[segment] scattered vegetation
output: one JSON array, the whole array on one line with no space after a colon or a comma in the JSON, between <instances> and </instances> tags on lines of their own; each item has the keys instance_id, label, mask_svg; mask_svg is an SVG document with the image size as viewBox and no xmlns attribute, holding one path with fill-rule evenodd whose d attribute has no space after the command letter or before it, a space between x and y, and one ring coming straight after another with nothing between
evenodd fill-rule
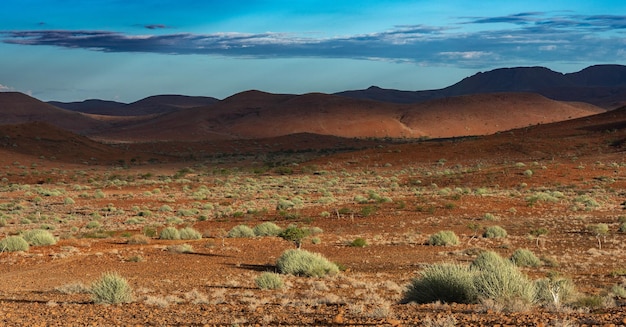
<instances>
[{"instance_id":1,"label":"scattered vegetation","mask_svg":"<svg viewBox=\"0 0 626 327\"><path fill-rule=\"evenodd\" d=\"M457 235L453 231L445 230L446 231L441 231L434 234L429 237L428 242L429 245L440 246L450 246L459 244L459 239Z\"/></svg>"},{"instance_id":2,"label":"scattered vegetation","mask_svg":"<svg viewBox=\"0 0 626 327\"><path fill-rule=\"evenodd\" d=\"M126 279L117 273L113 272L108 272L103 274L100 278L93 283L90 288L90 292L92 295L92 299L95 303L102 304L113 304L128 303L133 302L132 289Z\"/></svg>"},{"instance_id":3,"label":"scattered vegetation","mask_svg":"<svg viewBox=\"0 0 626 327\"><path fill-rule=\"evenodd\" d=\"M337 265L329 261L320 254L310 252L300 249L291 249L285 251L277 260L277 266L280 272L284 274L288 274L300 276L313 277L323 277L329 275L334 275L338 273L339 269Z\"/></svg>"},{"instance_id":4,"label":"scattered vegetation","mask_svg":"<svg viewBox=\"0 0 626 327\"><path fill-rule=\"evenodd\" d=\"M284 288L284 283L281 276L279 274L268 272L264 272L255 279L255 284L261 289L268 289L272 290Z\"/></svg>"}]
</instances>

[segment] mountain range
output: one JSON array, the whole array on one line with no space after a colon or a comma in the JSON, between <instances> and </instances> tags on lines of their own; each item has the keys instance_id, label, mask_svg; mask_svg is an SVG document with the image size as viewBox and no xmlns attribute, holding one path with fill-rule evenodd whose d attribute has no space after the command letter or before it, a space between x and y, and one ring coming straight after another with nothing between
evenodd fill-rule
<instances>
[{"instance_id":1,"label":"mountain range","mask_svg":"<svg viewBox=\"0 0 626 327\"><path fill-rule=\"evenodd\" d=\"M81 102L43 102L24 94L12 92L0 93L0 125L41 122L100 141L113 142L190 141L211 141L269 138L302 133L337 136L347 138L387 137L400 138L439 138L491 134L511 129L572 119L600 113L626 102L626 66L601 65L587 68L577 73L561 74L542 67L505 68L476 74L444 89L425 91L399 91L371 87L366 90L341 92L336 94L311 93L299 95L287 94L272 94L254 90L242 92L221 100L210 97L195 97L179 95L156 95L129 104L94 99Z\"/></svg>"}]
</instances>

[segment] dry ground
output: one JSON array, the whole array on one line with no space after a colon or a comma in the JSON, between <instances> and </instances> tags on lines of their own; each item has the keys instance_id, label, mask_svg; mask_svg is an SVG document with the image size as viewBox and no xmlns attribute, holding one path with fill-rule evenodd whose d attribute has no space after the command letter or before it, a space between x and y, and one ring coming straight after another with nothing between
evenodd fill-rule
<instances>
[{"instance_id":1,"label":"dry ground","mask_svg":"<svg viewBox=\"0 0 626 327\"><path fill-rule=\"evenodd\" d=\"M279 160L289 164L289 157L306 161L273 168L263 167L262 150L255 155L253 143L246 153L220 158L195 156L194 160L165 163L131 162L127 155L147 145L126 145L117 159L79 160L77 154L52 158L3 150L0 198L1 234L8 235L39 228L49 229L60 241L52 246L31 247L28 252L0 253L0 325L156 325L385 325L464 326L521 325L533 326L626 325L625 300L609 292L612 287L626 284L626 234L617 230L626 215L626 159L618 141L626 137L623 127L599 131L528 129L485 138L396 145L382 142L368 150L330 155L313 152L315 159L290 151ZM596 295L604 301L598 306L572 303L557 309L537 306L503 310L487 304L401 304L405 287L428 264L443 262L469 263L482 250L493 250L506 257L519 248L528 248L542 258L542 266L523 270L534 279L555 271L574 280L582 297ZM226 231L239 224L255 225L269 220L283 227L294 224L322 229L314 245L310 236L302 247L325 256L345 268L339 275L323 278L283 276L286 286L280 290L260 290L253 280L264 271L275 271L276 258L294 245L277 237L225 238ZM133 285L135 301L129 304L95 305L85 290L106 271L117 271ZM201 240L169 241L151 238L147 244L128 244L130 238L154 228L157 232L167 226L191 226L205 235ZM459 246L442 247L426 245L428 236L440 230L453 230L462 240ZM508 231L507 238L491 239L480 236L486 226L499 225ZM587 230L588 224L606 223L611 231L599 240ZM183 243L193 246L192 253L176 253L170 246ZM294 208L282 211L275 207L282 198L293 202ZM348 244L360 236L369 244L361 249ZM538 240L529 234L540 227L550 232ZM192 145L184 150L194 152L208 145Z\"/></svg>"}]
</instances>

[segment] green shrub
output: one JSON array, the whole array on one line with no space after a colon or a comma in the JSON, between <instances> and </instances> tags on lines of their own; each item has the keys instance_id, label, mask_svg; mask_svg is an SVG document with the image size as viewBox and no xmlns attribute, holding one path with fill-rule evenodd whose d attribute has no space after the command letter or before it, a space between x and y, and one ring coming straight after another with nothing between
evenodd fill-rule
<instances>
[{"instance_id":1,"label":"green shrub","mask_svg":"<svg viewBox=\"0 0 626 327\"><path fill-rule=\"evenodd\" d=\"M453 231L446 230L444 231L440 231L430 236L428 240L428 244L431 245L440 246L457 245L459 244L459 240L457 236Z\"/></svg>"},{"instance_id":2,"label":"green shrub","mask_svg":"<svg viewBox=\"0 0 626 327\"><path fill-rule=\"evenodd\" d=\"M264 272L255 279L255 284L261 289L279 289L283 288L284 284L281 276L275 273L268 272Z\"/></svg>"},{"instance_id":3,"label":"green shrub","mask_svg":"<svg viewBox=\"0 0 626 327\"><path fill-rule=\"evenodd\" d=\"M161 232L159 237L160 239L171 240L176 240L180 239L180 234L178 230L174 227L165 227Z\"/></svg>"},{"instance_id":4,"label":"green shrub","mask_svg":"<svg viewBox=\"0 0 626 327\"><path fill-rule=\"evenodd\" d=\"M193 253L194 251L193 247L191 245L187 244L175 244L177 245L172 245L167 247L167 249L169 252L180 253Z\"/></svg>"},{"instance_id":5,"label":"green shrub","mask_svg":"<svg viewBox=\"0 0 626 327\"><path fill-rule=\"evenodd\" d=\"M9 252L24 251L29 251L29 243L20 236L9 236L0 241L0 253L5 251Z\"/></svg>"},{"instance_id":6,"label":"green shrub","mask_svg":"<svg viewBox=\"0 0 626 327\"><path fill-rule=\"evenodd\" d=\"M536 297L536 302L547 305L552 305L557 307L564 303L570 302L576 298L577 292L574 283L569 279L557 277L553 277L549 278L545 278L535 281Z\"/></svg>"},{"instance_id":7,"label":"green shrub","mask_svg":"<svg viewBox=\"0 0 626 327\"><path fill-rule=\"evenodd\" d=\"M288 249L277 259L277 266L280 272L284 274L288 274L311 277L320 277L337 274L339 270L337 265L329 261L320 254L316 253L312 253L305 250L297 249Z\"/></svg>"},{"instance_id":8,"label":"green shrub","mask_svg":"<svg viewBox=\"0 0 626 327\"><path fill-rule=\"evenodd\" d=\"M141 234L137 234L130 237L127 242L129 244L135 244L133 245L142 244L146 244L150 243L150 238L147 236Z\"/></svg>"},{"instance_id":9,"label":"green shrub","mask_svg":"<svg viewBox=\"0 0 626 327\"><path fill-rule=\"evenodd\" d=\"M246 225L239 225L234 227L228 232L227 237L232 238L250 238L255 237L255 233L254 233L253 229Z\"/></svg>"},{"instance_id":10,"label":"green shrub","mask_svg":"<svg viewBox=\"0 0 626 327\"><path fill-rule=\"evenodd\" d=\"M487 227L485 231L483 236L487 238L503 238L507 237L507 234L506 230L499 226L489 226L491 227Z\"/></svg>"},{"instance_id":11,"label":"green shrub","mask_svg":"<svg viewBox=\"0 0 626 327\"><path fill-rule=\"evenodd\" d=\"M541 265L541 260L531 251L527 249L517 249L512 255L510 259L516 266L521 267L536 267Z\"/></svg>"},{"instance_id":12,"label":"green shrub","mask_svg":"<svg viewBox=\"0 0 626 327\"><path fill-rule=\"evenodd\" d=\"M191 227L186 227L179 230L180 238L181 239L185 240L200 239L202 238L202 234L193 228Z\"/></svg>"},{"instance_id":13,"label":"green shrub","mask_svg":"<svg viewBox=\"0 0 626 327\"><path fill-rule=\"evenodd\" d=\"M132 302L132 289L125 278L114 272L107 272L102 275L100 279L96 281L91 285L90 292L91 292L93 301L100 304L115 304Z\"/></svg>"},{"instance_id":14,"label":"green shrub","mask_svg":"<svg viewBox=\"0 0 626 327\"><path fill-rule=\"evenodd\" d=\"M361 237L354 239L349 245L352 247L363 247L367 246L367 241L363 238L359 238Z\"/></svg>"},{"instance_id":15,"label":"green shrub","mask_svg":"<svg viewBox=\"0 0 626 327\"><path fill-rule=\"evenodd\" d=\"M621 223L619 227L619 232L626 233L626 222L622 223Z\"/></svg>"},{"instance_id":16,"label":"green shrub","mask_svg":"<svg viewBox=\"0 0 626 327\"><path fill-rule=\"evenodd\" d=\"M253 231L255 235L259 237L268 236L276 236L280 234L282 230L279 226L274 223L270 222L264 222L254 227Z\"/></svg>"},{"instance_id":17,"label":"green shrub","mask_svg":"<svg viewBox=\"0 0 626 327\"><path fill-rule=\"evenodd\" d=\"M516 300L521 300L526 303L532 303L535 297L535 291L534 284L510 261L504 259L494 252L490 251L485 251L478 256L472 263L470 267L477 270L474 282L479 298L484 299L491 299L498 303L505 305L511 304Z\"/></svg>"},{"instance_id":18,"label":"green shrub","mask_svg":"<svg viewBox=\"0 0 626 327\"><path fill-rule=\"evenodd\" d=\"M50 232L46 230L37 229L35 230L31 230L26 232L21 235L31 246L43 246L56 244L57 240Z\"/></svg>"},{"instance_id":19,"label":"green shrub","mask_svg":"<svg viewBox=\"0 0 626 327\"><path fill-rule=\"evenodd\" d=\"M85 227L89 229L93 229L100 228L102 226L99 222L94 220L87 223Z\"/></svg>"},{"instance_id":20,"label":"green shrub","mask_svg":"<svg viewBox=\"0 0 626 327\"><path fill-rule=\"evenodd\" d=\"M304 228L300 228L294 225L290 225L278 235L280 237L288 241L294 242L297 248L301 248L302 240L310 234L309 230Z\"/></svg>"},{"instance_id":21,"label":"green shrub","mask_svg":"<svg viewBox=\"0 0 626 327\"><path fill-rule=\"evenodd\" d=\"M466 266L454 264L436 264L430 266L421 272L421 277L415 280L409 285L405 295L404 302L428 303L437 301L463 303L473 303L477 300L478 294L474 285L475 271Z\"/></svg>"}]
</instances>

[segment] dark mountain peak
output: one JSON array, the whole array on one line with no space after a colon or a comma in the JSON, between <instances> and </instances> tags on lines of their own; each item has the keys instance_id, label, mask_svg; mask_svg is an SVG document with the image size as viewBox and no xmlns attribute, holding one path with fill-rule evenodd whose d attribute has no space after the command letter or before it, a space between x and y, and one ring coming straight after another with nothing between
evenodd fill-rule
<instances>
[{"instance_id":1,"label":"dark mountain peak","mask_svg":"<svg viewBox=\"0 0 626 327\"><path fill-rule=\"evenodd\" d=\"M203 106L210 105L220 100L212 97L196 96L177 95L169 94L164 95L158 95L150 96L132 103L128 106L142 106L147 105L168 106L182 108L198 107Z\"/></svg>"},{"instance_id":2,"label":"dark mountain peak","mask_svg":"<svg viewBox=\"0 0 626 327\"><path fill-rule=\"evenodd\" d=\"M579 86L588 87L607 87L626 86L626 66L611 64L604 65L596 65L588 67L578 72L567 74L565 75Z\"/></svg>"}]
</instances>

